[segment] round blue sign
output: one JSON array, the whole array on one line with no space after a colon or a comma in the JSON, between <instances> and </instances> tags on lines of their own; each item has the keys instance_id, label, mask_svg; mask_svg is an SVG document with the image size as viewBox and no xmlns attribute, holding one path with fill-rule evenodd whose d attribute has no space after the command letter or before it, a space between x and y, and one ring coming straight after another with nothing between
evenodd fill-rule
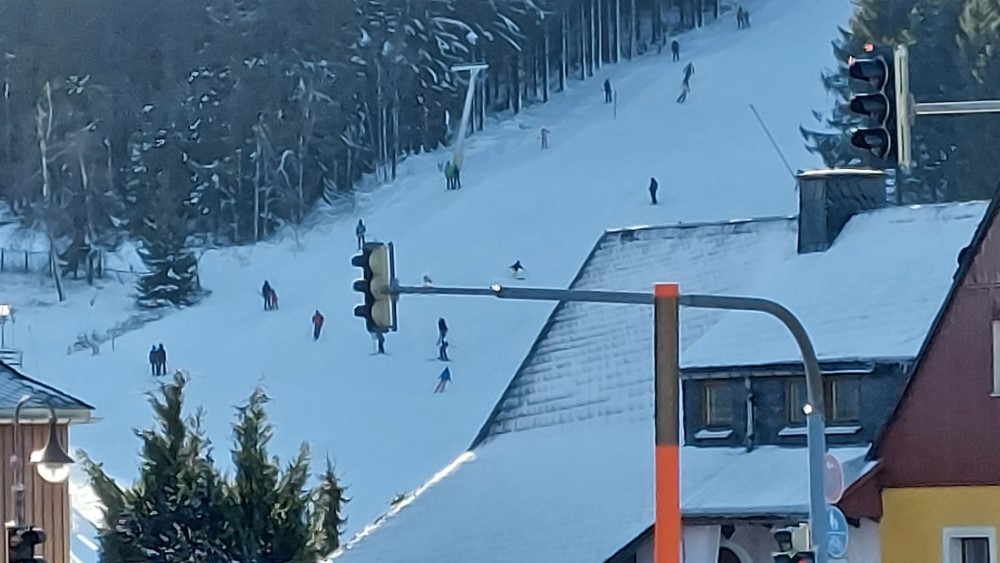
<instances>
[{"instance_id":1,"label":"round blue sign","mask_svg":"<svg viewBox=\"0 0 1000 563\"><path fill-rule=\"evenodd\" d=\"M845 556L847 552L849 540L849 530L846 518L840 509L834 506L827 506L827 552L830 557L835 558L841 558Z\"/></svg>"}]
</instances>

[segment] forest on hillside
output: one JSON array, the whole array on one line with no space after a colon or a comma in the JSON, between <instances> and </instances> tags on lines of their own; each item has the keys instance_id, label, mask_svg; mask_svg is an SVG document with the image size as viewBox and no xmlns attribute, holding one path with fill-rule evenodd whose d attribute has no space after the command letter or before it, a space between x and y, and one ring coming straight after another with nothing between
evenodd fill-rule
<instances>
[{"instance_id":1,"label":"forest on hillside","mask_svg":"<svg viewBox=\"0 0 1000 563\"><path fill-rule=\"evenodd\" d=\"M60 273L86 271L90 280L97 253L133 236L150 271L160 271L140 292L183 277L197 290L196 261L191 246L256 242L284 227L298 225L317 203L348 197L361 178L392 180L401 157L435 149L452 138L460 118L469 73L451 71L454 64L485 62L491 66L476 85L470 129L481 129L490 113L520 111L525 104L545 102L571 80L587 79L600 67L662 46L668 33L700 25L719 14L719 0L104 0L98 2L7 0L0 4L0 73L4 121L0 129L0 197L21 221L46 233L51 244L50 269ZM176 294L147 298L146 305L187 303Z\"/></svg>"},{"instance_id":2,"label":"forest on hillside","mask_svg":"<svg viewBox=\"0 0 1000 563\"><path fill-rule=\"evenodd\" d=\"M859 165L881 165L850 145L850 131L862 121L848 111L852 85L847 73L847 61L850 56L863 57L863 44L870 42L879 45L909 45L911 91L917 102L963 101L1000 98L1000 2L994 0L857 0L855 16L833 47L838 69L823 76L824 83L837 102L830 111L815 115L822 125L814 130L808 125L802 130L811 149L821 155L828 166ZM991 198L997 188L1000 169L1000 145L995 142L996 132L1000 126L1000 114L980 114L965 116L921 116L916 119L912 134L914 170L897 178L897 197L901 203L919 203Z\"/></svg>"}]
</instances>

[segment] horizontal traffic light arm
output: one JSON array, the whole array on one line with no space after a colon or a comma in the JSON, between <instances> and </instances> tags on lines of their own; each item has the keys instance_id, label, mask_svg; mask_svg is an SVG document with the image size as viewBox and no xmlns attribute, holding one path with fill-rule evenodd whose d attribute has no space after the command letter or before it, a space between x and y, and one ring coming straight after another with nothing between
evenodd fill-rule
<instances>
[{"instance_id":1,"label":"horizontal traffic light arm","mask_svg":"<svg viewBox=\"0 0 1000 563\"><path fill-rule=\"evenodd\" d=\"M987 113L995 113L1000 112L1000 100L982 100L978 101L940 102L926 102L914 104L914 113L917 115L945 115L964 114Z\"/></svg>"}]
</instances>

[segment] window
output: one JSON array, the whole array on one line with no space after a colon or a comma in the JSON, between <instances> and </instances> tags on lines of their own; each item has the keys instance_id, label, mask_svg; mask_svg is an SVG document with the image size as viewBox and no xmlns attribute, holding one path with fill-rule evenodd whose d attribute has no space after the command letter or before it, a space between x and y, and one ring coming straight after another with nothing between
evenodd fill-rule
<instances>
[{"instance_id":1,"label":"window","mask_svg":"<svg viewBox=\"0 0 1000 563\"><path fill-rule=\"evenodd\" d=\"M702 397L703 426L710 428L731 427L733 420L733 413L732 394L730 382L726 381L706 381L703 386Z\"/></svg>"},{"instance_id":2,"label":"window","mask_svg":"<svg viewBox=\"0 0 1000 563\"><path fill-rule=\"evenodd\" d=\"M1000 396L1000 320L992 320L993 364L993 395Z\"/></svg>"},{"instance_id":3,"label":"window","mask_svg":"<svg viewBox=\"0 0 1000 563\"><path fill-rule=\"evenodd\" d=\"M835 377L825 376L824 381L824 397L826 420L827 424L846 424L860 422L860 401L861 381L860 377L841 376ZM805 415L802 409L808 399L805 380L797 379L789 382L786 393L788 401L787 408L787 420L790 425L800 425L805 423Z\"/></svg>"},{"instance_id":4,"label":"window","mask_svg":"<svg viewBox=\"0 0 1000 563\"><path fill-rule=\"evenodd\" d=\"M995 556L996 544L996 535L995 528L989 527L964 527L960 528L944 528L943 533L943 563L997 563Z\"/></svg>"}]
</instances>

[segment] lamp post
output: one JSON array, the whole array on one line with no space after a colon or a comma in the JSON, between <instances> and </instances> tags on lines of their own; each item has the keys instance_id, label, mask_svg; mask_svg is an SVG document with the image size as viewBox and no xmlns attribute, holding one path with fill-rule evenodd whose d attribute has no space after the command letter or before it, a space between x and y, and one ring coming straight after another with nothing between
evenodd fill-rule
<instances>
[{"instance_id":1,"label":"lamp post","mask_svg":"<svg viewBox=\"0 0 1000 563\"><path fill-rule=\"evenodd\" d=\"M5 348L5 325L11 316L11 309L10 305L6 304L0 304L0 349Z\"/></svg>"},{"instance_id":2,"label":"lamp post","mask_svg":"<svg viewBox=\"0 0 1000 563\"><path fill-rule=\"evenodd\" d=\"M40 477L48 482L57 483L65 482L69 475L69 465L75 461L62 449L58 439L57 417L53 408L50 404L46 404L50 414L48 423L49 429L49 437L44 447L32 453L29 459L31 463L35 464ZM18 402L14 412L14 449L11 458L11 464L13 475L12 495L13 501L13 524L16 529L25 527L23 452L23 442L20 431L20 417L22 408L32 399L32 395L26 395Z\"/></svg>"}]
</instances>

